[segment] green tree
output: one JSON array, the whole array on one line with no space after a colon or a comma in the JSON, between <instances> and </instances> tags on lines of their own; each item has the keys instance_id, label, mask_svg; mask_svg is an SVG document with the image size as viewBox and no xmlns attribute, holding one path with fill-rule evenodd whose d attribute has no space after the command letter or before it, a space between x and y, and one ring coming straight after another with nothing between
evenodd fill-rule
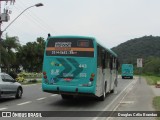
<instances>
[{"instance_id":1,"label":"green tree","mask_svg":"<svg viewBox=\"0 0 160 120\"><path fill-rule=\"evenodd\" d=\"M2 41L1 42L0 48L1 50L1 63L3 68L6 68L7 72L11 71L10 70L11 65L13 65L15 63L16 59L15 53L19 46L20 46L19 42L18 37L14 36L15 37L9 37L6 33L6 38Z\"/></svg>"},{"instance_id":2,"label":"green tree","mask_svg":"<svg viewBox=\"0 0 160 120\"><path fill-rule=\"evenodd\" d=\"M23 45L23 46L19 48L18 53L16 55L20 65L22 65L25 70L29 72L41 72L42 67L43 57L44 52L45 42L44 38L40 37L38 38L37 38L36 42L29 42L25 45Z\"/></svg>"},{"instance_id":3,"label":"green tree","mask_svg":"<svg viewBox=\"0 0 160 120\"><path fill-rule=\"evenodd\" d=\"M143 71L145 74L150 75L160 75L160 58L158 57L149 57L145 62L144 64Z\"/></svg>"}]
</instances>

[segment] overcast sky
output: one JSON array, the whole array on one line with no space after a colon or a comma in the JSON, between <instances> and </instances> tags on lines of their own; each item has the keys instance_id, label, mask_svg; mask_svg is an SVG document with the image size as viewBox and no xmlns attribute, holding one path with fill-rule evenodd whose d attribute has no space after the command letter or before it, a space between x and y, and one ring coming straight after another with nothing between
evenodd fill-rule
<instances>
[{"instance_id":1,"label":"overcast sky","mask_svg":"<svg viewBox=\"0 0 160 120\"><path fill-rule=\"evenodd\" d=\"M10 5L9 1L6 7L5 2L2 2L2 8L7 7L13 12L10 15L10 22L3 22L2 30L18 15L26 8L30 6L41 2L45 6L36 8L36 7L31 8L22 14L3 34L3 38L7 32L9 36L18 36L21 44L25 44L26 43L35 41L37 37L43 37L46 39L48 33L51 33L51 35L80 35L91 36L97 38L99 42L106 46L106 47L111 48L116 46L128 40L148 35L160 36L160 0L16 0L15 5Z\"/></svg>"}]
</instances>

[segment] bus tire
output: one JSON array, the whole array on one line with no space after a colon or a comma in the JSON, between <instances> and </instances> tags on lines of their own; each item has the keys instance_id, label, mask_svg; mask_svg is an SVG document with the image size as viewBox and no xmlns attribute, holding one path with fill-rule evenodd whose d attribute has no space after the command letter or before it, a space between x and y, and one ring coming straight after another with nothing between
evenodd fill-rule
<instances>
[{"instance_id":1,"label":"bus tire","mask_svg":"<svg viewBox=\"0 0 160 120\"><path fill-rule=\"evenodd\" d=\"M114 83L113 89L109 92L112 93L114 93L115 89L115 87L116 87L118 83L117 78ZM116 82L117 82L117 83L116 84Z\"/></svg>"},{"instance_id":2,"label":"bus tire","mask_svg":"<svg viewBox=\"0 0 160 120\"><path fill-rule=\"evenodd\" d=\"M115 85L114 83L113 89L109 92L111 93L114 93Z\"/></svg>"},{"instance_id":3,"label":"bus tire","mask_svg":"<svg viewBox=\"0 0 160 120\"><path fill-rule=\"evenodd\" d=\"M114 87L110 92L110 93L114 93Z\"/></svg>"},{"instance_id":4,"label":"bus tire","mask_svg":"<svg viewBox=\"0 0 160 120\"><path fill-rule=\"evenodd\" d=\"M62 99L73 99L73 95L61 94Z\"/></svg>"},{"instance_id":5,"label":"bus tire","mask_svg":"<svg viewBox=\"0 0 160 120\"><path fill-rule=\"evenodd\" d=\"M0 99L1 97L1 89L0 91Z\"/></svg>"},{"instance_id":6,"label":"bus tire","mask_svg":"<svg viewBox=\"0 0 160 120\"><path fill-rule=\"evenodd\" d=\"M103 95L99 97L100 102L101 101L104 101L106 97L106 88L107 84L105 82L103 93Z\"/></svg>"}]
</instances>

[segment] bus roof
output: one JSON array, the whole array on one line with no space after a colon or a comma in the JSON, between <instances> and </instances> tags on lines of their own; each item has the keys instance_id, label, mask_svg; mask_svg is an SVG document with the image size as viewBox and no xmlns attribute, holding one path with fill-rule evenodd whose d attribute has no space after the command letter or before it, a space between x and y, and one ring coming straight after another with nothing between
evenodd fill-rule
<instances>
[{"instance_id":1,"label":"bus roof","mask_svg":"<svg viewBox=\"0 0 160 120\"><path fill-rule=\"evenodd\" d=\"M97 42L99 46L100 45L102 47L110 53L115 57L118 57L118 55L113 51L112 50L105 47Z\"/></svg>"},{"instance_id":2,"label":"bus roof","mask_svg":"<svg viewBox=\"0 0 160 120\"><path fill-rule=\"evenodd\" d=\"M96 41L96 43L102 47L110 53L115 57L117 57L117 54L110 49L107 48L100 44L96 39L96 38L88 36L83 36L69 35L65 35L61 36L51 36L46 39L53 38L75 38L79 37L77 38L87 39L91 39Z\"/></svg>"},{"instance_id":3,"label":"bus roof","mask_svg":"<svg viewBox=\"0 0 160 120\"><path fill-rule=\"evenodd\" d=\"M81 36L69 35L65 35L67 36L64 35L62 36L51 36L48 38L82 38L86 39L84 38L88 39L86 38L91 39L96 39L93 37L85 36Z\"/></svg>"}]
</instances>

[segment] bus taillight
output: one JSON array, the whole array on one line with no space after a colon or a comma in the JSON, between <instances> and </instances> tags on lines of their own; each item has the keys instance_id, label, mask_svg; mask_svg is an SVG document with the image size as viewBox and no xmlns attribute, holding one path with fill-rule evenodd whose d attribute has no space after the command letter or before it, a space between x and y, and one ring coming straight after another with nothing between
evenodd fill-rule
<instances>
[{"instance_id":1,"label":"bus taillight","mask_svg":"<svg viewBox=\"0 0 160 120\"><path fill-rule=\"evenodd\" d=\"M46 75L46 72L43 72L43 75Z\"/></svg>"},{"instance_id":2,"label":"bus taillight","mask_svg":"<svg viewBox=\"0 0 160 120\"><path fill-rule=\"evenodd\" d=\"M47 79L47 76L45 70L43 73L43 78L46 79Z\"/></svg>"},{"instance_id":3,"label":"bus taillight","mask_svg":"<svg viewBox=\"0 0 160 120\"><path fill-rule=\"evenodd\" d=\"M47 77L48 76L44 75L44 79L47 79Z\"/></svg>"},{"instance_id":4,"label":"bus taillight","mask_svg":"<svg viewBox=\"0 0 160 120\"><path fill-rule=\"evenodd\" d=\"M90 79L90 81L93 81L95 76L94 72L93 74L92 72Z\"/></svg>"},{"instance_id":5,"label":"bus taillight","mask_svg":"<svg viewBox=\"0 0 160 120\"><path fill-rule=\"evenodd\" d=\"M93 81L93 78L90 78L90 81Z\"/></svg>"},{"instance_id":6,"label":"bus taillight","mask_svg":"<svg viewBox=\"0 0 160 120\"><path fill-rule=\"evenodd\" d=\"M94 79L95 74L93 73L92 72L91 77L93 77Z\"/></svg>"}]
</instances>

